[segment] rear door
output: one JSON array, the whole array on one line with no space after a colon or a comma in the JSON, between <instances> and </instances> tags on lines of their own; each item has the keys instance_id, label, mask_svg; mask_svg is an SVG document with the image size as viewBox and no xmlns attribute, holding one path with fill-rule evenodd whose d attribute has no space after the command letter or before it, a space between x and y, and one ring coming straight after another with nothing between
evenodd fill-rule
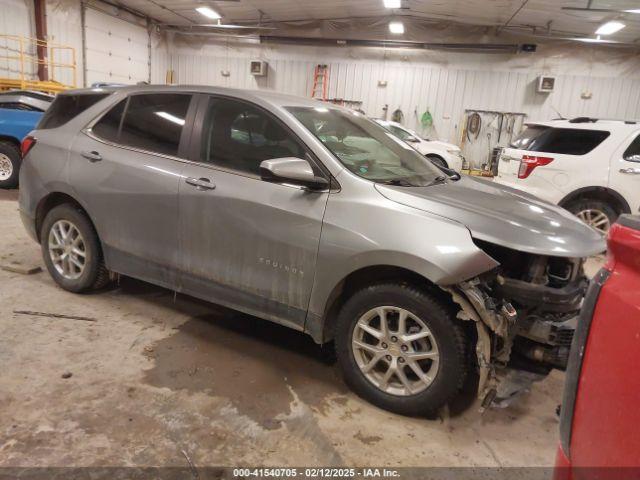
<instances>
[{"instance_id":1,"label":"rear door","mask_svg":"<svg viewBox=\"0 0 640 480\"><path fill-rule=\"evenodd\" d=\"M313 282L322 223L329 192L312 192L292 185L271 183L260 180L259 167L262 160L286 157L306 158L314 162L308 150L286 125L270 113L250 103L230 98L206 96L196 118L196 124L202 126L193 143L192 163L185 166L179 188L179 243L183 289L190 294L299 329L303 327ZM324 174L315 163L318 175Z\"/></svg>"},{"instance_id":2,"label":"rear door","mask_svg":"<svg viewBox=\"0 0 640 480\"><path fill-rule=\"evenodd\" d=\"M185 93L133 94L114 106L89 129L76 137L71 153L69 174L71 182L91 215L103 243L105 259L109 268L124 274L169 287L176 286L178 262L178 186L183 163L183 145L188 133L185 127L193 95Z\"/></svg>"},{"instance_id":3,"label":"rear door","mask_svg":"<svg viewBox=\"0 0 640 480\"><path fill-rule=\"evenodd\" d=\"M640 209L640 132L636 132L623 143L613 155L610 172L610 187L625 197L630 206L632 213L637 213Z\"/></svg>"}]
</instances>

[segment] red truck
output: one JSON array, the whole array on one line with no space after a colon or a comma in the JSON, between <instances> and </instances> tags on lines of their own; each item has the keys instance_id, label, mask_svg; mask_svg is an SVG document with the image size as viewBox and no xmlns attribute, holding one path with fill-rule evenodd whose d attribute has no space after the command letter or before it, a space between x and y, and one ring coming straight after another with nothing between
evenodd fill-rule
<instances>
[{"instance_id":1,"label":"red truck","mask_svg":"<svg viewBox=\"0 0 640 480\"><path fill-rule=\"evenodd\" d=\"M560 445L557 452L554 479L561 480L640 478L640 215L623 215L611 229L608 238L608 257L605 265L593 279L586 295L575 335L567 368L560 423Z\"/></svg>"}]
</instances>

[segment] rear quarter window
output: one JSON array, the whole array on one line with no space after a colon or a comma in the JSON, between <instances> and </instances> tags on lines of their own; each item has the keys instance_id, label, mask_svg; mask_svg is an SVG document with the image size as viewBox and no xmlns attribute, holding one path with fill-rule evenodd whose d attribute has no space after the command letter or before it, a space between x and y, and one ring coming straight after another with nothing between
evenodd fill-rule
<instances>
[{"instance_id":1,"label":"rear quarter window","mask_svg":"<svg viewBox=\"0 0 640 480\"><path fill-rule=\"evenodd\" d=\"M587 129L559 128L540 126L529 126L512 143L510 147L533 152L538 152L573 155L584 155L592 151L610 136L610 131Z\"/></svg>"},{"instance_id":2,"label":"rear quarter window","mask_svg":"<svg viewBox=\"0 0 640 480\"><path fill-rule=\"evenodd\" d=\"M109 93L86 93L74 95L62 94L57 96L51 105L46 111L36 129L49 129L56 128L65 124L78 115L83 112L96 103L109 95Z\"/></svg>"}]
</instances>

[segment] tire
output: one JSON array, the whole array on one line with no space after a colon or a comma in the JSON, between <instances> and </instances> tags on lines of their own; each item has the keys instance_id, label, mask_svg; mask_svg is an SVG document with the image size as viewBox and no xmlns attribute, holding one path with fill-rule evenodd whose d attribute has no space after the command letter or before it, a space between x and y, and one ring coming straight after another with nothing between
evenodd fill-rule
<instances>
[{"instance_id":1,"label":"tire","mask_svg":"<svg viewBox=\"0 0 640 480\"><path fill-rule=\"evenodd\" d=\"M18 146L12 142L4 141L0 141L0 188L7 189L17 187L18 183L20 166L21 166L21 154Z\"/></svg>"},{"instance_id":2,"label":"tire","mask_svg":"<svg viewBox=\"0 0 640 480\"><path fill-rule=\"evenodd\" d=\"M565 208L580 218L583 222L599 231L606 236L610 227L617 219L619 214L611 205L604 201L595 199L583 198L571 202Z\"/></svg>"},{"instance_id":3,"label":"tire","mask_svg":"<svg viewBox=\"0 0 640 480\"><path fill-rule=\"evenodd\" d=\"M104 264L99 240L93 226L87 217L82 211L70 204L65 204L54 207L46 216L41 231L41 245L44 262L48 271L58 285L69 292L80 293L104 287L109 281L109 273ZM79 235L80 241L75 245L67 245L60 247L59 239L63 238L65 229L70 238L74 237L74 229ZM81 264L82 268L69 260L54 262L54 255L61 257L66 253L68 257L73 256ZM75 251L83 252L84 256L72 253ZM51 252L51 245L57 245ZM51 232L55 226L55 233Z\"/></svg>"},{"instance_id":4,"label":"tire","mask_svg":"<svg viewBox=\"0 0 640 480\"><path fill-rule=\"evenodd\" d=\"M429 154L425 156L434 164L439 167L447 168L448 169L449 167L446 161L441 157L437 155Z\"/></svg>"},{"instance_id":5,"label":"tire","mask_svg":"<svg viewBox=\"0 0 640 480\"><path fill-rule=\"evenodd\" d=\"M335 339L338 362L346 383L360 396L380 408L407 416L422 416L432 413L452 400L459 392L465 380L467 368L466 356L468 341L453 313L435 297L411 286L389 283L370 286L357 292L345 304L338 315ZM375 354L354 346L354 339L361 343L378 343L378 349L387 343L368 335L358 325L363 318L368 318L372 310L384 306L405 310L410 315L420 320L427 328L416 331L416 323L411 317L406 320L407 334L422 334L428 330L431 335L416 342L403 341L399 332L395 346L389 342L387 352L391 354L378 361L367 376L358 364L368 364L367 355L372 362ZM434 341L438 356L437 360L423 359L419 365L421 370L433 378L430 384L415 382L420 379L409 365L411 352L431 354L434 350ZM372 377L383 378L386 369L395 363L396 367L403 370L405 379L411 383L411 390L407 390L400 377L393 373L386 389L381 388L382 380L376 384ZM398 331L398 317L393 309L385 312L389 327L388 341L392 343L394 331ZM378 321L378 333L381 329L381 322L374 317L368 327ZM422 348L417 342L429 343L428 348ZM412 349L407 352L397 350L401 347ZM400 364L402 355L406 357L404 364Z\"/></svg>"}]
</instances>

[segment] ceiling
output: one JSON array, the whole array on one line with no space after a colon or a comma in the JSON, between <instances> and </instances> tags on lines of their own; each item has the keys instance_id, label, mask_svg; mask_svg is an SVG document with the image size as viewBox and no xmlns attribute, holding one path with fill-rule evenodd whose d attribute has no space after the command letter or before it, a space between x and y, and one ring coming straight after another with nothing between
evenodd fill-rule
<instances>
[{"instance_id":1,"label":"ceiling","mask_svg":"<svg viewBox=\"0 0 640 480\"><path fill-rule=\"evenodd\" d=\"M611 40L628 43L640 43L640 14L603 12L582 12L563 10L562 6L585 7L589 0L402 0L403 9L393 10L385 9L381 0L111 0L136 10L163 24L186 26L213 22L194 11L197 6L209 6L221 14L223 23L243 23L254 24L262 19L262 23L376 17L385 18L407 16L414 22L427 20L479 26L492 26L507 30L520 29L541 35L578 36L592 36L599 25L607 21L617 19L628 25L623 30L606 38ZM640 0L591 0L591 8L640 9ZM361 34L366 39L366 31Z\"/></svg>"}]
</instances>

